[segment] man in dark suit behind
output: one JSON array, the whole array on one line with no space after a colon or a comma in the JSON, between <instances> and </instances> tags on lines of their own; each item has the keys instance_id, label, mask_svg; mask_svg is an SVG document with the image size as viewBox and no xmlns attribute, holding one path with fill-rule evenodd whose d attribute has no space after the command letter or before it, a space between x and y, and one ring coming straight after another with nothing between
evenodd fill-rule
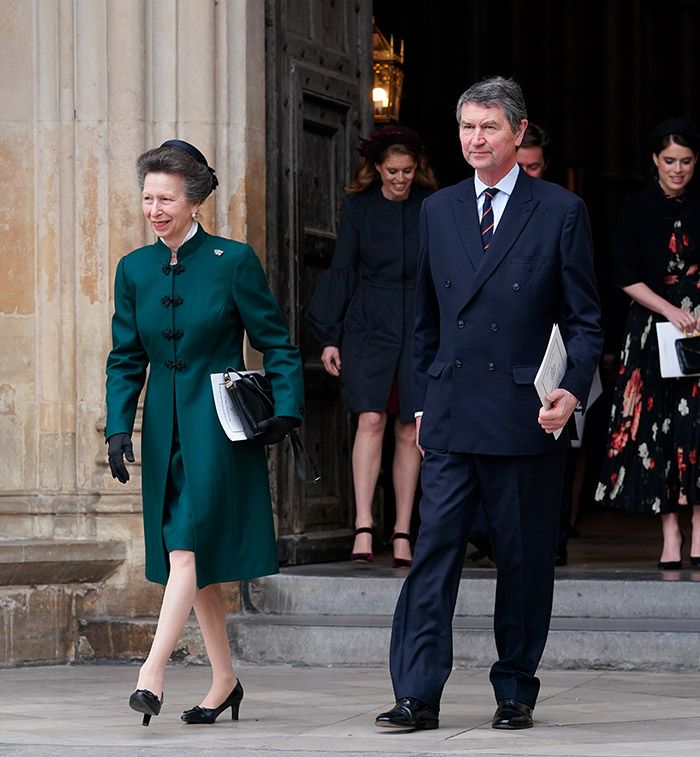
<instances>
[{"instance_id":1,"label":"man in dark suit behind","mask_svg":"<svg viewBox=\"0 0 700 757\"><path fill-rule=\"evenodd\" d=\"M602 345L588 215L580 198L549 182L531 178L517 166L516 153L528 121L521 89L516 82L498 77L475 84L458 99L457 114L463 155L477 175L427 198L421 210L421 247L414 342L414 387L419 443L423 451L421 521L412 568L404 583L394 616L390 660L396 706L376 718L377 725L413 729L438 728L440 697L452 667L452 621L470 526L478 502L482 500L498 565L494 623L498 660L491 668L490 678L498 705L492 726L509 729L530 727L540 684L535 674L546 642L551 614L558 519L567 437L566 430L556 439L553 432L563 429L578 403L586 399ZM542 408L533 384L554 323L558 322L567 352L567 369L559 387L547 396L551 409Z\"/></svg>"}]
</instances>

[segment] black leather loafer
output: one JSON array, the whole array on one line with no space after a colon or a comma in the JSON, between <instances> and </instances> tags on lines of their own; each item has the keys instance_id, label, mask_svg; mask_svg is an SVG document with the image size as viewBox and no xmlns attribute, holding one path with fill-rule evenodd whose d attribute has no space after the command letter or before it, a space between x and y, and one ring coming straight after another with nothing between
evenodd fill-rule
<instances>
[{"instance_id":1,"label":"black leather loafer","mask_svg":"<svg viewBox=\"0 0 700 757\"><path fill-rule=\"evenodd\" d=\"M438 711L429 705L413 697L405 697L398 699L392 710L380 714L375 721L376 726L401 729L420 730L430 730L439 728Z\"/></svg>"},{"instance_id":2,"label":"black leather loafer","mask_svg":"<svg viewBox=\"0 0 700 757\"><path fill-rule=\"evenodd\" d=\"M492 721L492 727L496 729L509 729L509 730L530 728L533 727L532 708L525 704L512 699L498 701L498 705Z\"/></svg>"}]
</instances>

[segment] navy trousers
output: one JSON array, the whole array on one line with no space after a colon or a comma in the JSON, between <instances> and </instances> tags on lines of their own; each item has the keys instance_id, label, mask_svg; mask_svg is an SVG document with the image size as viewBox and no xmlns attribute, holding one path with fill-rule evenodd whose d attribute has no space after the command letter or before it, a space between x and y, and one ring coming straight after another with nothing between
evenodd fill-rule
<instances>
[{"instance_id":1,"label":"navy trousers","mask_svg":"<svg viewBox=\"0 0 700 757\"><path fill-rule=\"evenodd\" d=\"M497 564L497 584L494 614L494 629L498 658L489 672L496 700L514 699L534 707L540 685L535 673L544 650L550 622L565 450L530 456L495 456L453 453L427 449L420 472L423 494L420 506L421 523L415 547L413 565L405 581L394 614L390 655L390 669L396 698L413 696L438 709L443 689L453 665L452 622L469 532L478 503L482 501Z\"/></svg>"}]
</instances>

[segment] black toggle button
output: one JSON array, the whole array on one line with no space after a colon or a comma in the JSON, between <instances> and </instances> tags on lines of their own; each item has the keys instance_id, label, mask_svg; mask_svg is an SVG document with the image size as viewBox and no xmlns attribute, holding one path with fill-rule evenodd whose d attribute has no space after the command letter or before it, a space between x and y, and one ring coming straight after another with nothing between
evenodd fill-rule
<instances>
[{"instance_id":1,"label":"black toggle button","mask_svg":"<svg viewBox=\"0 0 700 757\"><path fill-rule=\"evenodd\" d=\"M178 329L176 330L168 329L164 329L161 333L164 338L168 340L179 340L183 335L184 337L184 332Z\"/></svg>"},{"instance_id":2,"label":"black toggle button","mask_svg":"<svg viewBox=\"0 0 700 757\"><path fill-rule=\"evenodd\" d=\"M161 298L161 302L165 307L169 307L171 304L175 307L179 306L184 302L183 298L179 294L173 297L166 295Z\"/></svg>"},{"instance_id":3,"label":"black toggle button","mask_svg":"<svg viewBox=\"0 0 700 757\"><path fill-rule=\"evenodd\" d=\"M514 282L512 285L512 290L516 292L520 290L520 286L518 282Z\"/></svg>"},{"instance_id":4,"label":"black toggle button","mask_svg":"<svg viewBox=\"0 0 700 757\"><path fill-rule=\"evenodd\" d=\"M454 367L459 369L460 368L461 368L463 364L461 360L458 359L454 361Z\"/></svg>"},{"instance_id":5,"label":"black toggle button","mask_svg":"<svg viewBox=\"0 0 700 757\"><path fill-rule=\"evenodd\" d=\"M164 362L164 363L167 368L172 371L178 371L182 370L186 367L185 363L179 360L168 360Z\"/></svg>"},{"instance_id":6,"label":"black toggle button","mask_svg":"<svg viewBox=\"0 0 700 757\"><path fill-rule=\"evenodd\" d=\"M490 328L491 331L494 332L498 331L498 325L495 323L491 323Z\"/></svg>"},{"instance_id":7,"label":"black toggle button","mask_svg":"<svg viewBox=\"0 0 700 757\"><path fill-rule=\"evenodd\" d=\"M493 371L495 370L495 366L493 362L489 362L488 365L488 369L489 371Z\"/></svg>"},{"instance_id":8,"label":"black toggle button","mask_svg":"<svg viewBox=\"0 0 700 757\"><path fill-rule=\"evenodd\" d=\"M463 329L465 325L464 321L460 319L460 320L457 321L457 324L458 328Z\"/></svg>"},{"instance_id":9,"label":"black toggle button","mask_svg":"<svg viewBox=\"0 0 700 757\"><path fill-rule=\"evenodd\" d=\"M161 270L167 277L172 271L176 276L182 273L187 269L179 262L173 266L169 263L164 264Z\"/></svg>"}]
</instances>

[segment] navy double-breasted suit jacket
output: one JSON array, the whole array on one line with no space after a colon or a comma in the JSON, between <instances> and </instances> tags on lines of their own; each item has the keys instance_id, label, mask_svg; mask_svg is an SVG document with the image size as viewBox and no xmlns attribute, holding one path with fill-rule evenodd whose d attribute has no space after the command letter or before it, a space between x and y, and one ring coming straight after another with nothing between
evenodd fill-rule
<instances>
[{"instance_id":1,"label":"navy double-breasted suit jacket","mask_svg":"<svg viewBox=\"0 0 700 757\"><path fill-rule=\"evenodd\" d=\"M505 455L539 454L569 445L566 432L557 440L537 423L540 402L533 383L554 323L560 326L568 357L568 368L560 386L585 403L602 347L599 304L593 270L591 234L587 212L581 199L557 185L520 173L487 252L483 253L473 178L437 192L424 201L421 212L421 245L417 289L413 360L415 410L423 412L419 440L423 447L454 452Z\"/></svg>"}]
</instances>

